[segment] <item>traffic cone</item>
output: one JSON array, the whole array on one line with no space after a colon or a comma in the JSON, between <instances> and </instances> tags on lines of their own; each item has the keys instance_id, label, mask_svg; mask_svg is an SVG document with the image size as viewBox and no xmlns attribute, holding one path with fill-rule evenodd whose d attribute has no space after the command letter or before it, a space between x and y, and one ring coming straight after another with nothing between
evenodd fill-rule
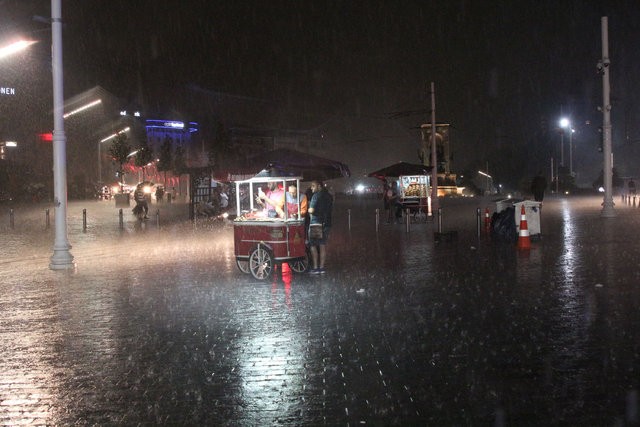
<instances>
[{"instance_id":1,"label":"traffic cone","mask_svg":"<svg viewBox=\"0 0 640 427\"><path fill-rule=\"evenodd\" d=\"M527 222L525 208L523 204L521 207L521 215L519 236L517 244L517 248L523 250L527 250L531 248L531 242Z\"/></svg>"},{"instance_id":2,"label":"traffic cone","mask_svg":"<svg viewBox=\"0 0 640 427\"><path fill-rule=\"evenodd\" d=\"M488 230L490 229L491 221L488 208L486 208L485 211L485 229Z\"/></svg>"}]
</instances>

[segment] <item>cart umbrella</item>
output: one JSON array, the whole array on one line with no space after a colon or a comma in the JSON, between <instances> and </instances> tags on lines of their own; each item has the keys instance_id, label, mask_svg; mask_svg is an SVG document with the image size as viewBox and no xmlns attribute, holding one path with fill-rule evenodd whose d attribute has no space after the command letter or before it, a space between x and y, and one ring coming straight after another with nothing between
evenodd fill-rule
<instances>
[{"instance_id":1,"label":"cart umbrella","mask_svg":"<svg viewBox=\"0 0 640 427\"><path fill-rule=\"evenodd\" d=\"M377 178L383 180L387 177L413 176L418 175L429 175L432 168L424 165L408 163L406 162L399 162L394 164L370 173L366 176Z\"/></svg>"},{"instance_id":2,"label":"cart umbrella","mask_svg":"<svg viewBox=\"0 0 640 427\"><path fill-rule=\"evenodd\" d=\"M316 180L327 180L350 176L350 171L347 165L338 161L290 149L276 149L265 153L261 153L251 157L240 163L228 167L228 174L235 175L257 174L258 177L285 177L300 176L305 181Z\"/></svg>"}]
</instances>

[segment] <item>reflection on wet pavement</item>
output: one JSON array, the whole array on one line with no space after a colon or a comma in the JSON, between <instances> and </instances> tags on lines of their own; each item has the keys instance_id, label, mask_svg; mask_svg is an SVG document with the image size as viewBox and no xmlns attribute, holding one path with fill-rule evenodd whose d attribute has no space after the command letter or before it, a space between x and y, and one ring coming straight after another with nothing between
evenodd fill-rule
<instances>
[{"instance_id":1,"label":"reflection on wet pavement","mask_svg":"<svg viewBox=\"0 0 640 427\"><path fill-rule=\"evenodd\" d=\"M137 231L127 219L126 230L120 231L113 206L89 205L101 223L81 232L79 214L70 221L70 240L78 269L66 273L48 270L53 233L40 226L40 212L24 213L14 230L3 228L0 297L0 420L5 424L41 424L336 425L570 425L637 425L640 358L640 323L636 233L640 223L638 212L621 209L615 221L599 218L599 201L576 199L546 201L541 216L542 238L526 253L476 234L474 213L480 201L454 200L443 203L447 228L459 231L456 241L435 243L432 224L412 224L408 234L403 225L381 226L376 234L373 214L378 202L351 204L338 198L325 276L298 275L283 266L271 280L262 283L239 271L234 262L232 228L211 228L185 221L150 224ZM351 231L343 212L352 207Z\"/></svg>"}]
</instances>

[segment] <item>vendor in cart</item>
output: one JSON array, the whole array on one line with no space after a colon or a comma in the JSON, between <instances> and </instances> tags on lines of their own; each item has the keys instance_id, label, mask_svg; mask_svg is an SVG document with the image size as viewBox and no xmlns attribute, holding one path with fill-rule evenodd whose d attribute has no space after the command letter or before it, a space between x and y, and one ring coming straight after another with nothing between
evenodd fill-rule
<instances>
[{"instance_id":1,"label":"vendor in cart","mask_svg":"<svg viewBox=\"0 0 640 427\"><path fill-rule=\"evenodd\" d=\"M298 197L298 192L296 184L290 184L288 188L288 192L286 194L286 198L287 214L288 218L293 218L298 219L305 218L307 215L308 202L307 198L305 194L300 194Z\"/></svg>"},{"instance_id":2,"label":"vendor in cart","mask_svg":"<svg viewBox=\"0 0 640 427\"><path fill-rule=\"evenodd\" d=\"M258 195L256 198L257 203L261 205L263 208L267 217L272 218L284 218L285 193L283 189L279 188L276 182L268 182L268 191L265 193L260 187L258 190Z\"/></svg>"}]
</instances>

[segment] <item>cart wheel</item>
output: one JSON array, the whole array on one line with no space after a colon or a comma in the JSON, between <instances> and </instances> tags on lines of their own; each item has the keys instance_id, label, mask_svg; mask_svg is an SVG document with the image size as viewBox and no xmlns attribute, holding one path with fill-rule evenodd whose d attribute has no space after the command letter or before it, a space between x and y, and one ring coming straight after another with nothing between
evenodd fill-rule
<instances>
[{"instance_id":1,"label":"cart wheel","mask_svg":"<svg viewBox=\"0 0 640 427\"><path fill-rule=\"evenodd\" d=\"M238 259L237 257L236 262L237 266L239 270L243 273L248 274L250 273L249 265L249 261L248 260Z\"/></svg>"},{"instance_id":2,"label":"cart wheel","mask_svg":"<svg viewBox=\"0 0 640 427\"><path fill-rule=\"evenodd\" d=\"M308 259L309 258L305 256L304 258L300 258L292 261L288 263L289 267L296 273L304 273L308 268L309 263Z\"/></svg>"},{"instance_id":3,"label":"cart wheel","mask_svg":"<svg viewBox=\"0 0 640 427\"><path fill-rule=\"evenodd\" d=\"M249 267L250 271L254 278L260 280L264 280L268 278L271 274L274 266L272 257L269 251L261 247L259 247L251 253L249 260Z\"/></svg>"}]
</instances>

